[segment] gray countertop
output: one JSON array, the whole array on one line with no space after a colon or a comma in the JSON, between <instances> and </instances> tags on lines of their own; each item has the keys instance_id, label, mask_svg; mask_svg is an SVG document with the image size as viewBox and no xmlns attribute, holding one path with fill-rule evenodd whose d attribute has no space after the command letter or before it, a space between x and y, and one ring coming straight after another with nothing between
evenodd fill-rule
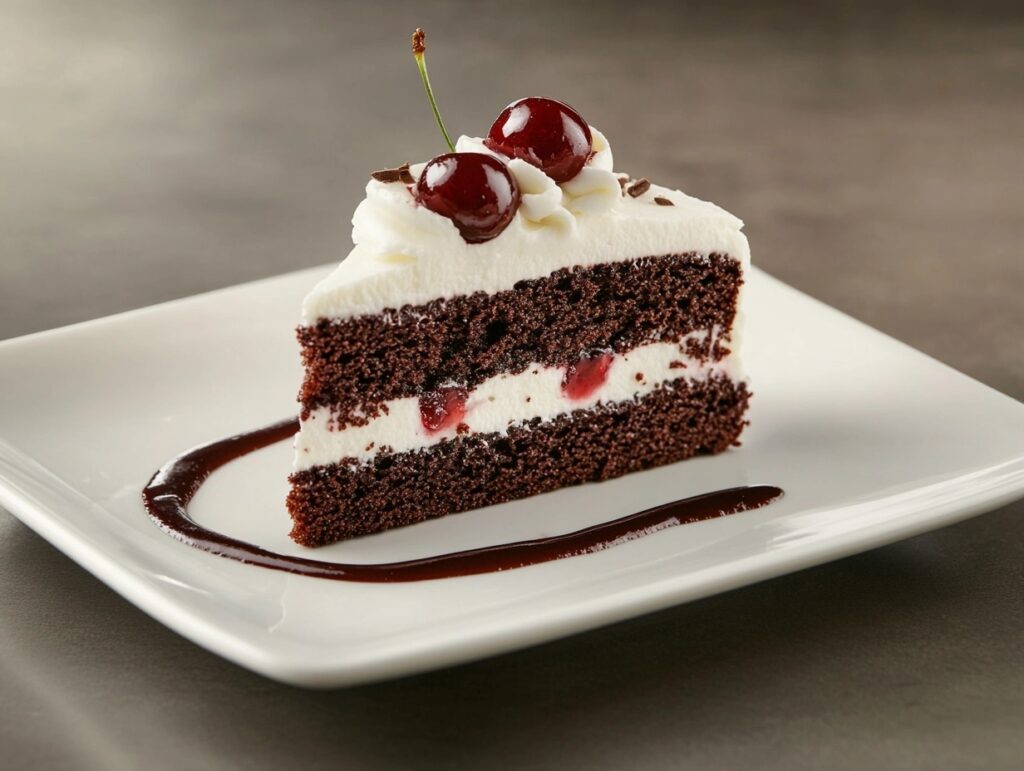
<instances>
[{"instance_id":1,"label":"gray countertop","mask_svg":"<svg viewBox=\"0 0 1024 771\"><path fill-rule=\"evenodd\" d=\"M520 2L499 4L290 2L266 0L72 3L0 1L0 339L337 259L347 248L350 216L370 169L432 156L442 150L406 44L413 26L427 28L432 81L451 130L479 135L508 100L535 92L566 99L610 138L618 167L713 200L744 217L757 264L773 274L1018 399L1024 398L1024 17L1018 4L789 3L775 6ZM515 654L393 682L331 692L310 692L270 682L196 648L135 609L6 513L0 512L0 736L5 768L284 768L738 768L1021 768L1024 760L1024 503L851 558Z\"/></svg>"}]
</instances>

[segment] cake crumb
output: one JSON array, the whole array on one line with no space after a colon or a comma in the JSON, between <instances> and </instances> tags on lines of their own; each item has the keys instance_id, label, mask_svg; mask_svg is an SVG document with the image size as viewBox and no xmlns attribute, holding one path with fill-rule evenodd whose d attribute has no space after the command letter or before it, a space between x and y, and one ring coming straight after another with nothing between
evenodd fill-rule
<instances>
[{"instance_id":1,"label":"cake crumb","mask_svg":"<svg viewBox=\"0 0 1024 771\"><path fill-rule=\"evenodd\" d=\"M686 368L686 364L683 362L678 360L674 360L669 363L669 368L672 369Z\"/></svg>"},{"instance_id":2,"label":"cake crumb","mask_svg":"<svg viewBox=\"0 0 1024 771\"><path fill-rule=\"evenodd\" d=\"M470 427L464 422L460 422L456 427L456 434L461 435L470 432Z\"/></svg>"},{"instance_id":3,"label":"cake crumb","mask_svg":"<svg viewBox=\"0 0 1024 771\"><path fill-rule=\"evenodd\" d=\"M532 397L531 396L527 396L525 400L528 403L532 401Z\"/></svg>"},{"instance_id":4,"label":"cake crumb","mask_svg":"<svg viewBox=\"0 0 1024 771\"><path fill-rule=\"evenodd\" d=\"M366 446L364 451L368 452L372 450L375 444L376 443L372 441Z\"/></svg>"},{"instance_id":5,"label":"cake crumb","mask_svg":"<svg viewBox=\"0 0 1024 771\"><path fill-rule=\"evenodd\" d=\"M644 380L644 376L642 372L637 372L635 375L635 379L637 382L641 382Z\"/></svg>"}]
</instances>

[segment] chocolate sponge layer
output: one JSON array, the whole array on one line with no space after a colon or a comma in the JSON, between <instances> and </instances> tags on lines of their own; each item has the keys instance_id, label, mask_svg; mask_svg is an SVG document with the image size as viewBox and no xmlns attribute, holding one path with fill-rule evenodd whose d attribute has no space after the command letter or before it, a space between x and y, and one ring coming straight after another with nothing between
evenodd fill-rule
<instances>
[{"instance_id":1,"label":"chocolate sponge layer","mask_svg":"<svg viewBox=\"0 0 1024 771\"><path fill-rule=\"evenodd\" d=\"M291 477L292 488L287 502L293 521L292 538L300 544L316 546L582 483L610 479L627 473L675 462L702 453L719 453L735 443L745 424L744 415L750 395L745 385L717 375L704 381L675 381L637 400L570 413L543 424L537 420L503 434L464 435L420 451L380 454L369 464L351 460L296 472Z\"/></svg>"},{"instance_id":2,"label":"chocolate sponge layer","mask_svg":"<svg viewBox=\"0 0 1024 771\"><path fill-rule=\"evenodd\" d=\"M678 339L688 333L718 325L724 332L732 327L742 275L740 264L725 254L703 256L691 253L646 257L619 262L560 270L545 278L518 282L514 289L490 295L480 293L343 320L322 320L297 332L307 373L299 396L304 415L316 407L331 406L340 427L377 416L384 401L421 394L448 382L471 388L498 373L518 373L534 362L558 367L573 363L582 355L605 350L622 353L647 342ZM710 340L690 351L691 356L719 358L727 354L728 332L718 336L715 350L708 350Z\"/></svg>"}]
</instances>

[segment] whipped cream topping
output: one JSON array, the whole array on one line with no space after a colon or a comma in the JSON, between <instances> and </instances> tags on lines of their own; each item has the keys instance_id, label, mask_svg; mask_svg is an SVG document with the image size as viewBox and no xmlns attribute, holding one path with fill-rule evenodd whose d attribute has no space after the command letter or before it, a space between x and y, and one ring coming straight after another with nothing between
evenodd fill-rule
<instances>
[{"instance_id":1,"label":"whipped cream topping","mask_svg":"<svg viewBox=\"0 0 1024 771\"><path fill-rule=\"evenodd\" d=\"M622 194L613 166L611 147L602 133L591 127L594 154L578 175L560 186L542 171L521 160L503 158L521 190L522 203L512 223L498 237L479 244L466 244L452 221L418 204L406 184L368 181L365 198L353 216L353 249L344 261L306 297L303 307L303 323L314 324L320 318L349 318L481 291L491 293L511 289L519 281L544 277L562 268L674 253L727 254L747 266L750 251L742 231L742 221L713 204L655 185L637 198ZM457 151L491 153L479 138L459 137ZM410 172L417 180L425 164L411 165ZM657 205L655 197L667 198L673 206Z\"/></svg>"},{"instance_id":2,"label":"whipped cream topping","mask_svg":"<svg viewBox=\"0 0 1024 771\"><path fill-rule=\"evenodd\" d=\"M598 215L613 209L623 194L617 177L613 171L613 158L610 146L604 135L591 126L593 154L587 164L575 177L560 185L538 168L520 159L510 159L487 148L482 138L461 136L456 144L456 151L483 153L499 158L506 163L522 194L522 202L517 216L521 219L523 227L550 228L561 234L571 234L577 226L577 218L586 214Z\"/></svg>"},{"instance_id":3,"label":"whipped cream topping","mask_svg":"<svg viewBox=\"0 0 1024 771\"><path fill-rule=\"evenodd\" d=\"M743 380L740 361L735 351L718 361L696 359L685 355L688 341L716 337L721 331L717 328L690 333L680 341L649 343L612 358L604 383L585 399L570 399L563 393L562 386L565 368L534 364L517 374L499 374L485 381L469 392L463 422L471 433L506 434L509 428L537 418L546 422L571 411L592 409L601 404L616 404L643 397L658 388L677 381L696 382L718 373L734 380ZM418 397L389 400L386 410L367 424L336 429L329 407L315 409L303 422L296 440L295 470L301 470L349 458L368 463L383 447L392 452L407 452L426 448L457 436L455 427L432 433L421 424Z\"/></svg>"}]
</instances>

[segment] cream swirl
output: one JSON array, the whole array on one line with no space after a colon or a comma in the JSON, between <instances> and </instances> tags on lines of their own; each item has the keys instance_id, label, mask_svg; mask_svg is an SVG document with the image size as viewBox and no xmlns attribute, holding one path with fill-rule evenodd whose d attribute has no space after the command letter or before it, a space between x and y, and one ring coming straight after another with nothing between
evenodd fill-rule
<instances>
[{"instance_id":1,"label":"cream swirl","mask_svg":"<svg viewBox=\"0 0 1024 771\"><path fill-rule=\"evenodd\" d=\"M591 126L593 142L593 154L587 165L573 178L562 184L562 188L567 197L567 208L575 214L602 214L615 207L622 200L622 190L617 177L613 171L613 158L610 146L605 136Z\"/></svg>"},{"instance_id":2,"label":"cream swirl","mask_svg":"<svg viewBox=\"0 0 1024 771\"><path fill-rule=\"evenodd\" d=\"M587 164L575 177L560 185L538 168L519 159L511 159L490 150L481 138L461 136L456 145L457 152L479 152L495 156L506 162L521 191L522 199L519 215L526 226L548 228L567 234L574 232L578 216L590 214L602 214L613 208L622 198L621 189L613 170L613 157L607 138L597 129L590 127L593 141L593 153Z\"/></svg>"},{"instance_id":3,"label":"cream swirl","mask_svg":"<svg viewBox=\"0 0 1024 771\"><path fill-rule=\"evenodd\" d=\"M538 169L516 158L507 163L521 190L522 201L516 216L500 235L483 243L466 243L452 221L418 203L409 184L368 180L365 198L354 211L352 236L355 246L337 269L306 297L303 314L305 324L324 317L345 318L482 291L490 293L511 289L520 281L541 278L561 269L684 251L727 254L746 266L750 250L741 231L742 222L715 205L657 185L639 197L624 196L612 168L612 153L603 135L592 129L594 153L580 174L560 186ZM460 137L459 150L487 152L480 141ZM418 180L426 163L410 167L413 178ZM665 198L670 205L657 205L655 197Z\"/></svg>"},{"instance_id":4,"label":"cream swirl","mask_svg":"<svg viewBox=\"0 0 1024 771\"><path fill-rule=\"evenodd\" d=\"M586 166L572 179L560 185L541 170L519 159L509 159L488 149L480 138L461 136L456 145L456 152L479 152L499 158L506 163L521 192L521 202L516 217L519 227L526 231L539 231L562 236L571 236L577 232L578 218L607 213L622 202L622 194L618 179L613 172L613 157L608 141L601 132L592 127L593 153ZM366 198L357 208L353 218L353 241L357 244L373 244L379 259L388 262L402 262L404 257L414 257L410 244L461 240L457 230L450 220L418 204L409 188L399 183L383 183L371 180L366 187ZM426 163L410 165L410 174L418 180Z\"/></svg>"}]
</instances>

